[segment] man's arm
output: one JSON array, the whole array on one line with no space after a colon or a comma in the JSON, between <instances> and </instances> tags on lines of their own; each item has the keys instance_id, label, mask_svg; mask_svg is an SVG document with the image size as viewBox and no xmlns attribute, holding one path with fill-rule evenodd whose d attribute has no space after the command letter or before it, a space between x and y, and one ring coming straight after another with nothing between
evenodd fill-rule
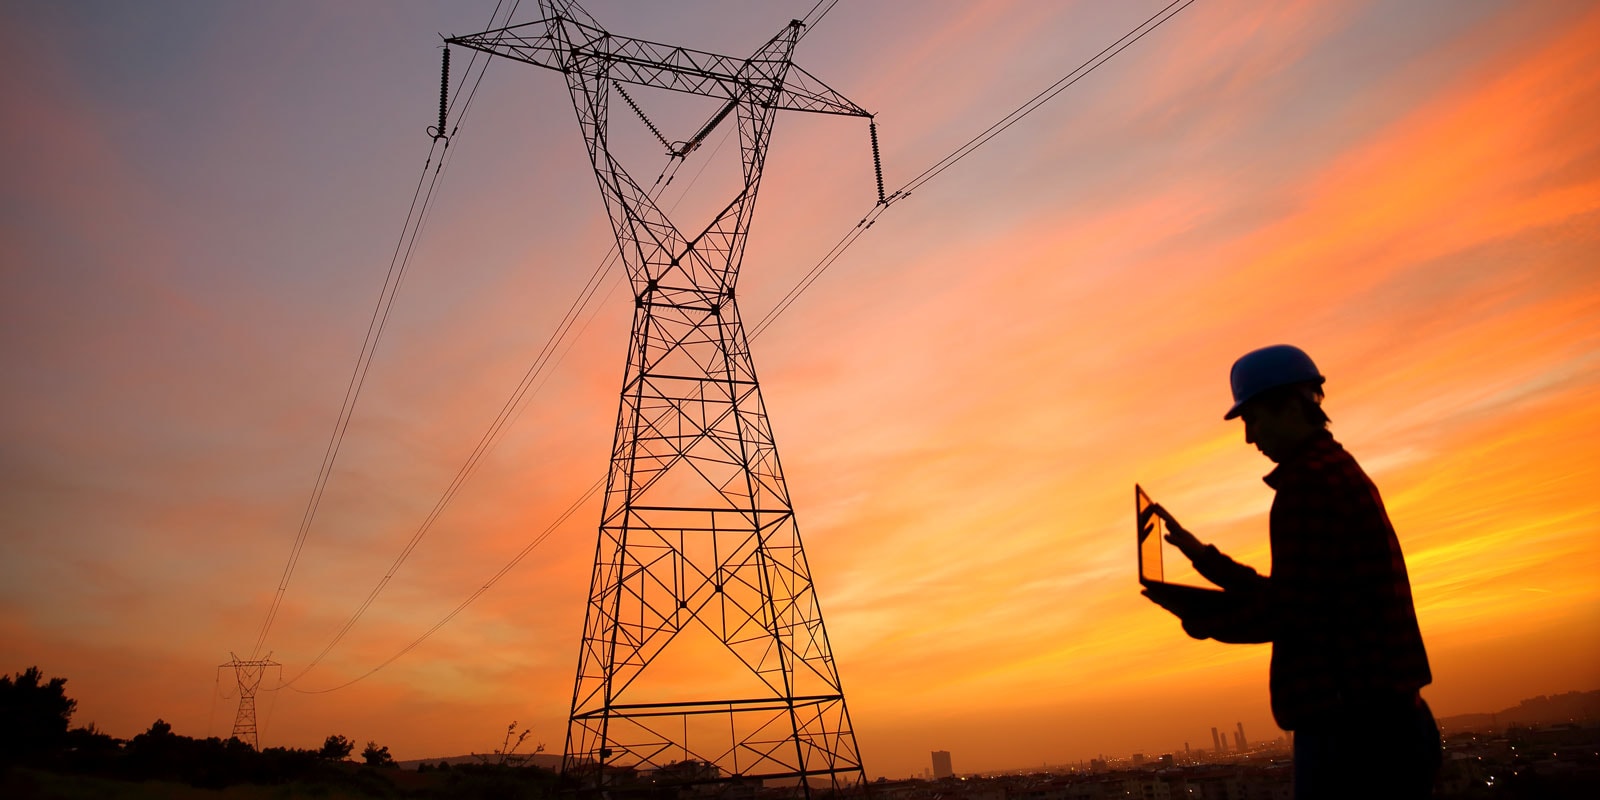
<instances>
[{"instance_id":1,"label":"man's arm","mask_svg":"<svg viewBox=\"0 0 1600 800\"><path fill-rule=\"evenodd\" d=\"M1371 498L1364 475L1351 476L1325 469L1314 475L1279 487L1272 511L1273 566L1271 578L1259 578L1260 590L1241 594L1241 603L1213 616L1198 618L1185 629L1227 642L1275 641L1289 632L1332 638L1332 632L1362 626L1370 615L1364 609L1388 575L1387 519ZM1197 567L1209 558L1204 552L1196 558Z\"/></svg>"},{"instance_id":2,"label":"man's arm","mask_svg":"<svg viewBox=\"0 0 1600 800\"><path fill-rule=\"evenodd\" d=\"M1277 638L1283 619L1278 606L1272 601L1269 579L1262 578L1264 585L1258 589L1226 592L1226 597L1229 602L1200 610L1188 617L1183 618L1185 632L1197 639L1211 638L1224 643L1246 644L1271 642Z\"/></svg>"},{"instance_id":3,"label":"man's arm","mask_svg":"<svg viewBox=\"0 0 1600 800\"><path fill-rule=\"evenodd\" d=\"M1178 548L1191 562L1202 576L1216 585L1228 591L1254 591L1264 589L1268 580L1251 567L1239 563L1222 553L1213 545L1203 544L1159 504L1151 504L1145 511L1141 524L1147 524L1151 515L1157 516L1166 523L1168 530L1166 540Z\"/></svg>"},{"instance_id":4,"label":"man's arm","mask_svg":"<svg viewBox=\"0 0 1600 800\"><path fill-rule=\"evenodd\" d=\"M1146 590L1144 595L1181 619L1186 633L1197 639L1214 638L1227 643L1261 643L1273 640L1280 618L1270 600L1271 581L1247 565L1241 564L1222 553L1215 546L1203 544L1159 504L1153 504L1146 509L1141 525L1148 524L1150 515L1157 516L1166 523L1168 530L1166 539L1188 558L1203 577L1225 590L1216 597L1197 603L1187 596L1163 592L1157 587Z\"/></svg>"}]
</instances>

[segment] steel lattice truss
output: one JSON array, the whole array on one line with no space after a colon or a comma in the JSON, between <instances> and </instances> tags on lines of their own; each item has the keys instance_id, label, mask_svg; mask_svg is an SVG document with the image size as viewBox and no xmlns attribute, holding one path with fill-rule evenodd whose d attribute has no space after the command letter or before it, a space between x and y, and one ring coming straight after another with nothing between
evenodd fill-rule
<instances>
[{"instance_id":1,"label":"steel lattice truss","mask_svg":"<svg viewBox=\"0 0 1600 800\"><path fill-rule=\"evenodd\" d=\"M567 735L564 770L594 787L634 780L667 783L796 778L803 792L859 786L865 776L734 294L774 117L782 109L866 117L871 115L790 62L802 25L793 21L749 58L735 58L612 35L572 2L545 0L539 21L451 39L447 42L562 72L565 78L635 295L636 306ZM735 111L743 162L743 188L698 235L681 232L607 150L608 100L614 82L673 90L727 101L692 143Z\"/></svg>"},{"instance_id":2,"label":"steel lattice truss","mask_svg":"<svg viewBox=\"0 0 1600 800\"><path fill-rule=\"evenodd\" d=\"M228 662L219 667L232 667L235 673L239 702L231 737L248 745L253 749L259 750L259 739L256 712L255 696L267 668L281 666L278 662L271 661L269 653L267 658L257 660L241 661L235 656Z\"/></svg>"}]
</instances>

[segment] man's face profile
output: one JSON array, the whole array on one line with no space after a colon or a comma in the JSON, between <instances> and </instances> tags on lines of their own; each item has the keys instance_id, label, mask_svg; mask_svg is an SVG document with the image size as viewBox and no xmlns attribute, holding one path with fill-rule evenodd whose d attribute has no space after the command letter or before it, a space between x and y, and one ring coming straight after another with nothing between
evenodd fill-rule
<instances>
[{"instance_id":1,"label":"man's face profile","mask_svg":"<svg viewBox=\"0 0 1600 800\"><path fill-rule=\"evenodd\" d=\"M1280 463L1293 447L1301 442L1311 431L1301 411L1294 402L1272 402L1264 400L1256 400L1248 403L1241 409L1240 418L1244 424L1246 442L1255 445L1260 452L1275 463Z\"/></svg>"}]
</instances>

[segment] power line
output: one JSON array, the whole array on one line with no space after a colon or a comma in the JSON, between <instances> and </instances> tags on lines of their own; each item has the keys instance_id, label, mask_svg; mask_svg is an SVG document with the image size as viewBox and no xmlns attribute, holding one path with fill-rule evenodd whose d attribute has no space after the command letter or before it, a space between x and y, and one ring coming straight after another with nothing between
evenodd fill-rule
<instances>
[{"instance_id":1,"label":"power line","mask_svg":"<svg viewBox=\"0 0 1600 800\"><path fill-rule=\"evenodd\" d=\"M284 685L290 688L325 658L359 620L439 517L461 487L475 470L480 459L497 444L502 434L527 405L527 399L544 385L544 381L533 387L533 381L547 371L551 357L564 340L568 343L555 362L560 363L597 314L590 314L576 335L568 337L572 327L590 304L605 274L620 254L614 245L597 267L514 391L431 512L387 572L321 653ZM306 693L323 693L347 686L372 674L417 646L495 584L596 492L604 481L597 481L548 529L470 597L421 637L372 670L353 680L328 689L310 691L295 689ZM652 201L669 186L683 162L681 158L672 158L652 185ZM671 207L675 209L704 172L703 163ZM729 135L726 131L707 162L721 150ZM606 297L617 284L614 279Z\"/></svg>"},{"instance_id":2,"label":"power line","mask_svg":"<svg viewBox=\"0 0 1600 800\"><path fill-rule=\"evenodd\" d=\"M286 563L272 601L251 652L252 659L259 654L271 630L303 550L347 431L372 361L431 204L431 200L449 153L449 138L439 137L432 141L386 274L338 415ZM474 88L457 119L457 130L478 84L474 82ZM463 87L477 59L475 54L461 80ZM489 22L492 26L501 6L498 2ZM480 83L489 61L485 58L484 66L476 80ZM427 180L430 167L434 170L432 180ZM433 165L438 153L438 165ZM424 182L428 188L423 195Z\"/></svg>"},{"instance_id":3,"label":"power line","mask_svg":"<svg viewBox=\"0 0 1600 800\"><path fill-rule=\"evenodd\" d=\"M432 147L414 192L404 227L395 248L384 283L364 337L362 347L349 381L335 425L327 443L322 461L286 564L270 607L251 652L252 658L259 653L272 627L301 554L339 452L373 356L385 325L404 267L401 254L411 252L405 246L423 189L437 146L437 140Z\"/></svg>"},{"instance_id":4,"label":"power line","mask_svg":"<svg viewBox=\"0 0 1600 800\"><path fill-rule=\"evenodd\" d=\"M819 0L801 20L803 27L800 33L801 39L814 26L820 22L837 4L839 0ZM820 14L817 9L821 9Z\"/></svg>"},{"instance_id":5,"label":"power line","mask_svg":"<svg viewBox=\"0 0 1600 800\"><path fill-rule=\"evenodd\" d=\"M498 442L504 432L526 406L528 398L544 385L544 380L535 386L534 381L547 372L552 358L571 332L601 286L605 275L620 253L614 245L591 274L517 386L426 518L358 608L318 655L283 685L291 687L322 661L359 621L426 535L477 467L480 461ZM684 161L681 157L671 158L651 186L651 199L655 201L671 184ZM705 171L704 162L674 202L672 209L679 204ZM496 576L446 619L451 618L500 578ZM707 159L707 164L724 145L730 133L729 128ZM560 362L576 340L575 335L555 361ZM581 504L592 496L595 490L591 488L577 503ZM594 318L592 313L579 330L579 336ZM513 563L521 562L521 555Z\"/></svg>"},{"instance_id":6,"label":"power line","mask_svg":"<svg viewBox=\"0 0 1600 800\"><path fill-rule=\"evenodd\" d=\"M751 340L761 334L799 298L895 202L910 196L912 192L935 178L1005 131L1185 9L1196 0L1174 0L1139 25L995 123L920 173L875 206L849 231L806 273L799 280L752 329Z\"/></svg>"},{"instance_id":7,"label":"power line","mask_svg":"<svg viewBox=\"0 0 1600 800\"><path fill-rule=\"evenodd\" d=\"M323 694L347 687L372 675L402 657L421 644L452 620L513 569L565 522L599 490L604 482L604 478L594 483L584 494L566 508L557 518L532 540L510 561L456 607L414 640L385 660L366 672L341 684L320 690L302 690L288 684L283 685L305 694Z\"/></svg>"},{"instance_id":8,"label":"power line","mask_svg":"<svg viewBox=\"0 0 1600 800\"><path fill-rule=\"evenodd\" d=\"M212 701L210 710L208 713L207 738L210 738L212 726L214 725L215 710L217 702L221 693L220 686L220 681L221 671L223 667L219 666L216 671L216 675L214 683L214 688L211 699Z\"/></svg>"},{"instance_id":9,"label":"power line","mask_svg":"<svg viewBox=\"0 0 1600 800\"><path fill-rule=\"evenodd\" d=\"M477 467L481 460L497 443L533 387L534 382L545 369L560 343L575 324L602 283L605 271L614 261L617 254L614 248L600 263L591 275L566 313L514 390L428 514L368 595L319 654L284 685L292 685L319 664L342 640L363 616L424 538Z\"/></svg>"},{"instance_id":10,"label":"power line","mask_svg":"<svg viewBox=\"0 0 1600 800\"><path fill-rule=\"evenodd\" d=\"M1003 118L912 179L896 194L905 196L940 174L1065 90L1192 4L1195 0L1174 0L1131 31L1089 59Z\"/></svg>"}]
</instances>

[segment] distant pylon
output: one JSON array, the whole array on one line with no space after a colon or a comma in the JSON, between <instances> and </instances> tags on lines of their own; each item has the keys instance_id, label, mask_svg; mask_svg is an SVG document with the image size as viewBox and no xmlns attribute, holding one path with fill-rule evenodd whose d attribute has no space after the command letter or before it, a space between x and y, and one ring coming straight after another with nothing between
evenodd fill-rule
<instances>
[{"instance_id":1,"label":"distant pylon","mask_svg":"<svg viewBox=\"0 0 1600 800\"><path fill-rule=\"evenodd\" d=\"M538 22L453 38L446 41L563 73L634 292L635 310L562 768L588 788L621 788L630 780L655 786L782 779L808 797L814 789L844 789L865 783L861 760L734 294L775 114L780 108L870 118L870 114L791 63L802 25L793 21L746 60L610 35L572 1L544 0ZM674 158L688 155L719 123L736 120L743 162L743 187L704 230L690 236L680 231L608 150L608 101L613 88L644 118L622 83L717 98L722 106L687 142L665 144Z\"/></svg>"},{"instance_id":2,"label":"distant pylon","mask_svg":"<svg viewBox=\"0 0 1600 800\"><path fill-rule=\"evenodd\" d=\"M270 660L270 652L266 658L258 660L240 661L236 655L230 652L231 660L219 666L233 668L237 682L239 703L231 737L238 739L254 749L259 750L259 742L255 698L256 693L267 668L282 665Z\"/></svg>"}]
</instances>

